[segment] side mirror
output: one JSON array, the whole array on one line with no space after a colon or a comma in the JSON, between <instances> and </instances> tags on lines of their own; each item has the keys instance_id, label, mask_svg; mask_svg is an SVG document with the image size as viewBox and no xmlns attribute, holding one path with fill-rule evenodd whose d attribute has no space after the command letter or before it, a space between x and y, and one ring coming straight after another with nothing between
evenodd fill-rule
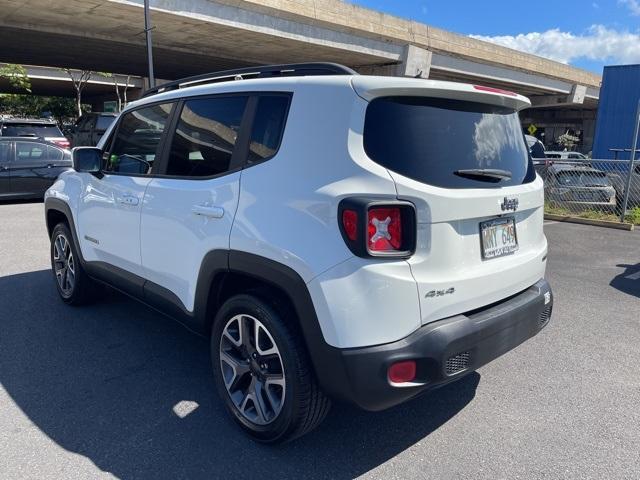
<instances>
[{"instance_id":1,"label":"side mirror","mask_svg":"<svg viewBox=\"0 0 640 480\"><path fill-rule=\"evenodd\" d=\"M102 150L95 147L76 147L72 149L72 159L73 167L77 172L98 173L101 171L102 163Z\"/></svg>"}]
</instances>

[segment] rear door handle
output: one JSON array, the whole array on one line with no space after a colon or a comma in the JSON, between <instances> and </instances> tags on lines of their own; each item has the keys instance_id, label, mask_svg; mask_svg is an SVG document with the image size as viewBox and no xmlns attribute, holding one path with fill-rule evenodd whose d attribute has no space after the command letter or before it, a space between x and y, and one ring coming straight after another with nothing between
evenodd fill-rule
<instances>
[{"instance_id":1,"label":"rear door handle","mask_svg":"<svg viewBox=\"0 0 640 480\"><path fill-rule=\"evenodd\" d=\"M194 214L211 218L222 218L224 214L224 209L220 207L200 204L193 206L191 210Z\"/></svg>"},{"instance_id":2,"label":"rear door handle","mask_svg":"<svg viewBox=\"0 0 640 480\"><path fill-rule=\"evenodd\" d=\"M139 200L136 196L130 195L124 195L118 199L121 204L127 205L134 206L139 204Z\"/></svg>"}]
</instances>

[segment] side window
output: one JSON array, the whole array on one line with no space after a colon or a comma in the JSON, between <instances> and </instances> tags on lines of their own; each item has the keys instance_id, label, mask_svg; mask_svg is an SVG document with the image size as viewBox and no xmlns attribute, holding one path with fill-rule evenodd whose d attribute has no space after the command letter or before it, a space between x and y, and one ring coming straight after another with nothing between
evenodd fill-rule
<instances>
[{"instance_id":1,"label":"side window","mask_svg":"<svg viewBox=\"0 0 640 480\"><path fill-rule=\"evenodd\" d=\"M62 150L58 148L51 146L47 146L47 148L46 159L50 161L59 161L63 159L64 154Z\"/></svg>"},{"instance_id":2,"label":"side window","mask_svg":"<svg viewBox=\"0 0 640 480\"><path fill-rule=\"evenodd\" d=\"M239 96L196 99L185 101L172 141L166 174L172 176L201 177L211 176L223 173L229 170L233 153L248 97Z\"/></svg>"},{"instance_id":3,"label":"side window","mask_svg":"<svg viewBox=\"0 0 640 480\"><path fill-rule=\"evenodd\" d=\"M108 172L127 174L146 175L150 174L156 157L159 153L160 142L173 105L171 102L142 108L129 112L122 117L112 144L104 170Z\"/></svg>"},{"instance_id":4,"label":"side window","mask_svg":"<svg viewBox=\"0 0 640 480\"><path fill-rule=\"evenodd\" d=\"M0 142L0 164L9 162L9 154L11 143L12 142L8 142L4 141L6 142Z\"/></svg>"},{"instance_id":5,"label":"side window","mask_svg":"<svg viewBox=\"0 0 640 480\"><path fill-rule=\"evenodd\" d=\"M16 145L16 161L29 161L44 160L46 157L46 147L48 146L33 142L22 142L18 141L15 145Z\"/></svg>"},{"instance_id":6,"label":"side window","mask_svg":"<svg viewBox=\"0 0 640 480\"><path fill-rule=\"evenodd\" d=\"M107 130L107 129L115 119L115 117L111 116L99 116L97 119L96 127L95 127L98 132L103 132Z\"/></svg>"},{"instance_id":7,"label":"side window","mask_svg":"<svg viewBox=\"0 0 640 480\"><path fill-rule=\"evenodd\" d=\"M255 162L267 159L275 155L280 143L285 126L287 113L289 104L289 97L281 95L275 96L260 96L258 102L257 108L252 128L249 150L249 162Z\"/></svg>"}]
</instances>

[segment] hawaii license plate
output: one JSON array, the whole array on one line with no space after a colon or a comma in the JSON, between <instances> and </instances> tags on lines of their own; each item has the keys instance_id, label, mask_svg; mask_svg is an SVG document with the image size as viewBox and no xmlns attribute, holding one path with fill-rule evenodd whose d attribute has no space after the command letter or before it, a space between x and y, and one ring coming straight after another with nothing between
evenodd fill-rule
<instances>
[{"instance_id":1,"label":"hawaii license plate","mask_svg":"<svg viewBox=\"0 0 640 480\"><path fill-rule=\"evenodd\" d=\"M504 217L482 222L480 224L480 228L482 255L483 259L491 259L514 253L518 248L515 219L514 217Z\"/></svg>"}]
</instances>

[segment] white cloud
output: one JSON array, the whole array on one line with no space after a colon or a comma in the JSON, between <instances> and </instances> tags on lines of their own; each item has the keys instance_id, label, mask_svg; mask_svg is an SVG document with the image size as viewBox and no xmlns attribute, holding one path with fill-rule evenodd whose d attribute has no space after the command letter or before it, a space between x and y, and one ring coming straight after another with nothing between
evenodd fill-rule
<instances>
[{"instance_id":1,"label":"white cloud","mask_svg":"<svg viewBox=\"0 0 640 480\"><path fill-rule=\"evenodd\" d=\"M583 34L576 35L570 32L564 32L557 29L553 29L542 32L534 32L512 36L493 36L469 35L473 38L487 41L518 50L544 57L564 63L570 63L578 59L585 59L623 64L640 63L640 33L613 30L602 25L593 25ZM628 0L637 4L639 0Z\"/></svg>"},{"instance_id":2,"label":"white cloud","mask_svg":"<svg viewBox=\"0 0 640 480\"><path fill-rule=\"evenodd\" d=\"M618 0L618 4L624 5L629 9L632 15L636 16L640 16L640 0Z\"/></svg>"}]
</instances>

